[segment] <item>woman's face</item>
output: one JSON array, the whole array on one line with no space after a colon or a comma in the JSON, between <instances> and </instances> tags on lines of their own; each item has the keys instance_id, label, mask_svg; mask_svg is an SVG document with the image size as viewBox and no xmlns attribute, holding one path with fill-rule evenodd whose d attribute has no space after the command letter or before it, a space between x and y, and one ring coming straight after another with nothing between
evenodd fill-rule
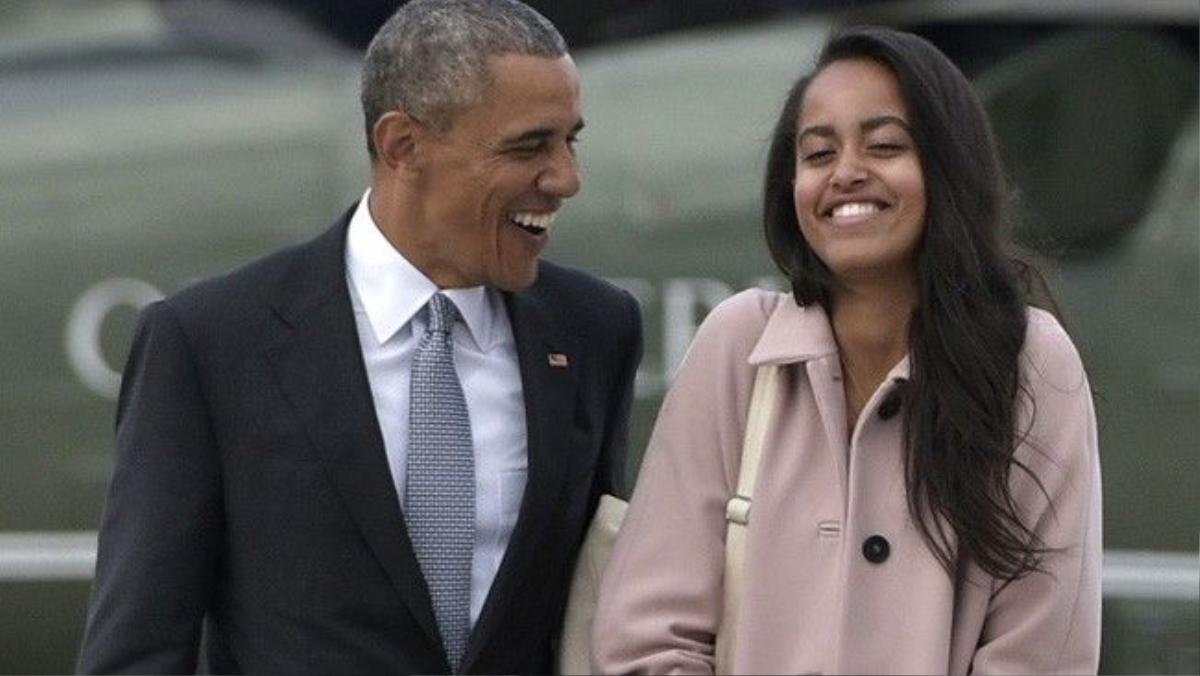
<instances>
[{"instance_id":1,"label":"woman's face","mask_svg":"<svg viewBox=\"0 0 1200 676\"><path fill-rule=\"evenodd\" d=\"M841 282L898 280L915 275L916 256L924 229L926 197L923 175L899 84L889 68L868 58L833 61L822 69L809 85L799 111L793 198L797 219L807 243Z\"/></svg>"}]
</instances>

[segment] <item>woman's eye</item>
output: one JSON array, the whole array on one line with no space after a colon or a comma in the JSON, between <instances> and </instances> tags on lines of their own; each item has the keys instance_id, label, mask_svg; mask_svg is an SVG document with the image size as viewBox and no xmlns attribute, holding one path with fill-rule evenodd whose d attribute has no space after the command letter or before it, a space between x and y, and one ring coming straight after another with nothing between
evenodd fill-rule
<instances>
[{"instance_id":1,"label":"woman's eye","mask_svg":"<svg viewBox=\"0 0 1200 676\"><path fill-rule=\"evenodd\" d=\"M801 153L802 160L809 163L818 162L832 157L834 153L832 150L824 149Z\"/></svg>"},{"instance_id":2,"label":"woman's eye","mask_svg":"<svg viewBox=\"0 0 1200 676\"><path fill-rule=\"evenodd\" d=\"M877 152L894 154L903 151L906 147L900 143L881 142L870 145L870 149Z\"/></svg>"}]
</instances>

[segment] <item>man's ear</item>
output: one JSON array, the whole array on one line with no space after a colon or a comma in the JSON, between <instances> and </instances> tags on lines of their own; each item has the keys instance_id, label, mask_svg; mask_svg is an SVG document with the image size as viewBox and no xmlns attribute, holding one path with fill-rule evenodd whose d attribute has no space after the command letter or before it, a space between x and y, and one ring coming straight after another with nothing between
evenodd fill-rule
<instances>
[{"instance_id":1,"label":"man's ear","mask_svg":"<svg viewBox=\"0 0 1200 676\"><path fill-rule=\"evenodd\" d=\"M372 137L378 161L392 170L406 171L416 169L420 162L422 140L427 131L421 123L401 110L392 110L382 115L375 123L372 129Z\"/></svg>"}]
</instances>

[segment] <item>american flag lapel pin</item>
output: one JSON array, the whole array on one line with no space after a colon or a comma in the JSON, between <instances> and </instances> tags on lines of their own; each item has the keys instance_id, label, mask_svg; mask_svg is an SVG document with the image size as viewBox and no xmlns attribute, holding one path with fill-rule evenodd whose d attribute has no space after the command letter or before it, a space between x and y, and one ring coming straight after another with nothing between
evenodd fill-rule
<instances>
[{"instance_id":1,"label":"american flag lapel pin","mask_svg":"<svg viewBox=\"0 0 1200 676\"><path fill-rule=\"evenodd\" d=\"M548 363L550 367L561 368L568 368L568 358L565 353L551 352L548 355Z\"/></svg>"}]
</instances>

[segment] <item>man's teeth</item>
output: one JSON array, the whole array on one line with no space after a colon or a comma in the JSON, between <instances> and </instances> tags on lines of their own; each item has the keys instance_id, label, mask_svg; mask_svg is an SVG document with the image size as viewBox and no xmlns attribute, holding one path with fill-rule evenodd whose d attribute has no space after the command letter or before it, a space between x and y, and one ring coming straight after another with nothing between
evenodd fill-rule
<instances>
[{"instance_id":1,"label":"man's teeth","mask_svg":"<svg viewBox=\"0 0 1200 676\"><path fill-rule=\"evenodd\" d=\"M834 217L843 218L863 216L878 212L880 209L877 204L868 202L854 202L840 205L834 208L830 214Z\"/></svg>"},{"instance_id":2,"label":"man's teeth","mask_svg":"<svg viewBox=\"0 0 1200 676\"><path fill-rule=\"evenodd\" d=\"M542 213L526 212L513 212L510 217L513 221L524 228L539 231L543 231L549 228L556 218L557 212Z\"/></svg>"}]
</instances>

